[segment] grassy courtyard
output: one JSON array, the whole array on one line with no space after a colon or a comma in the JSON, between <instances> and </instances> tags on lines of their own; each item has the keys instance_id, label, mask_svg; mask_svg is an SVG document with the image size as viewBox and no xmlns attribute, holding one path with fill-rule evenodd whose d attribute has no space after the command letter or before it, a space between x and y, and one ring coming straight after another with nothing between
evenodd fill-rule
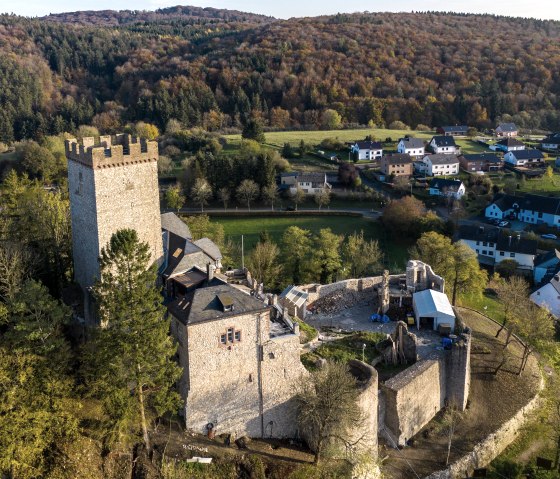
<instances>
[{"instance_id":1,"label":"grassy courtyard","mask_svg":"<svg viewBox=\"0 0 560 479\"><path fill-rule=\"evenodd\" d=\"M223 225L226 236L237 242L241 242L241 235L244 235L245 253L249 253L257 242L262 231L267 231L275 242L280 243L284 231L290 226L297 226L303 229L307 229L315 233L324 228L330 228L335 234L346 235L363 231L366 238L378 240L385 255L384 264L392 271L403 271L407 260L407 250L412 244L389 237L378 222L367 218L344 216L309 216L268 217L264 216L242 217L213 216L212 220Z\"/></svg>"}]
</instances>

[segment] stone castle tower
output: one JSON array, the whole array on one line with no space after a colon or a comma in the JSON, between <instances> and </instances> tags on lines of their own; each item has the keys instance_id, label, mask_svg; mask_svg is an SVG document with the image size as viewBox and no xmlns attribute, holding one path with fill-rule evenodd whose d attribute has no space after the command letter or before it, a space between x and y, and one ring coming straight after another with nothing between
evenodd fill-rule
<instances>
[{"instance_id":1,"label":"stone castle tower","mask_svg":"<svg viewBox=\"0 0 560 479\"><path fill-rule=\"evenodd\" d=\"M156 142L139 139L126 134L112 136L101 136L97 142L94 138L84 138L80 144L76 139L66 140L65 145L66 156L68 160L68 174L73 242L74 276L86 295L85 308L86 320L92 320L88 311L88 290L99 277L99 257L101 249L106 246L112 235L119 229L128 228L136 230L140 240L149 243L153 261L159 264L162 260L163 253L157 168L158 146Z\"/></svg>"}]
</instances>

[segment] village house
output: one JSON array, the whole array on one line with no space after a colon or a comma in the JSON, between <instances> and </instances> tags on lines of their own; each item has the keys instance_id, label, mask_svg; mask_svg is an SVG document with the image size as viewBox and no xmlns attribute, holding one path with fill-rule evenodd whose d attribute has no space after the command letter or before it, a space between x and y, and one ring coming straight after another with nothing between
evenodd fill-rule
<instances>
[{"instance_id":1,"label":"village house","mask_svg":"<svg viewBox=\"0 0 560 479\"><path fill-rule=\"evenodd\" d=\"M504 233L500 228L486 225L460 225L457 233L455 239L462 242L471 248L478 256L479 263L488 266L494 266L502 261L509 259L516 261L518 265L518 269L524 271L533 271L534 267L534 263L537 253L537 241L535 240L524 238L519 234L512 235Z\"/></svg>"},{"instance_id":2,"label":"village house","mask_svg":"<svg viewBox=\"0 0 560 479\"><path fill-rule=\"evenodd\" d=\"M281 174L281 183L280 188L289 190L291 194L294 194L299 187L305 194L314 194L322 191L326 189L331 189L332 185L327 182L327 174L324 172L311 172L307 173L296 172L286 173Z\"/></svg>"},{"instance_id":3,"label":"village house","mask_svg":"<svg viewBox=\"0 0 560 479\"><path fill-rule=\"evenodd\" d=\"M495 132L496 136L501 137L514 137L518 135L518 130L517 126L513 123L501 123L496 127Z\"/></svg>"},{"instance_id":4,"label":"village house","mask_svg":"<svg viewBox=\"0 0 560 479\"><path fill-rule=\"evenodd\" d=\"M356 141L351 147L351 152L355 155L358 160L371 160L381 158L383 154L382 146L380 142L368 141Z\"/></svg>"},{"instance_id":5,"label":"village house","mask_svg":"<svg viewBox=\"0 0 560 479\"><path fill-rule=\"evenodd\" d=\"M424 143L422 139L416 138L407 137L399 140L397 147L397 153L407 154L413 157L420 158L425 155L425 147Z\"/></svg>"},{"instance_id":6,"label":"village house","mask_svg":"<svg viewBox=\"0 0 560 479\"><path fill-rule=\"evenodd\" d=\"M545 149L546 150L556 151L560 150L560 133L553 133L545 137L541 142L541 148Z\"/></svg>"},{"instance_id":7,"label":"village house","mask_svg":"<svg viewBox=\"0 0 560 479\"><path fill-rule=\"evenodd\" d=\"M530 295L530 299L538 306L547 310L557 319L560 319L560 273L556 273L549 281Z\"/></svg>"},{"instance_id":8,"label":"village house","mask_svg":"<svg viewBox=\"0 0 560 479\"><path fill-rule=\"evenodd\" d=\"M491 205L486 208L485 215L488 218L511 219L516 219L523 222L533 224L545 224L556 227L560 227L560 198L547 197L538 195L528 194L524 196L515 196L504 194L497 194Z\"/></svg>"},{"instance_id":9,"label":"village house","mask_svg":"<svg viewBox=\"0 0 560 479\"><path fill-rule=\"evenodd\" d=\"M505 163L515 166L540 166L544 161L544 156L542 152L538 150L534 149L525 149L527 150L510 151L504 155L504 159Z\"/></svg>"},{"instance_id":10,"label":"village house","mask_svg":"<svg viewBox=\"0 0 560 479\"><path fill-rule=\"evenodd\" d=\"M464 125L458 125L454 126L442 126L437 128L436 132L441 135L448 136L467 136L468 132L468 126Z\"/></svg>"},{"instance_id":11,"label":"village house","mask_svg":"<svg viewBox=\"0 0 560 479\"><path fill-rule=\"evenodd\" d=\"M497 171L503 168L501 159L495 153L477 153L475 154L466 154L459 156L460 167L465 171L470 172L486 172Z\"/></svg>"},{"instance_id":12,"label":"village house","mask_svg":"<svg viewBox=\"0 0 560 479\"><path fill-rule=\"evenodd\" d=\"M466 191L465 186L462 181L458 180L441 178L435 178L430 181L429 186L429 194L432 196L436 196L451 197L458 200L462 198Z\"/></svg>"},{"instance_id":13,"label":"village house","mask_svg":"<svg viewBox=\"0 0 560 479\"><path fill-rule=\"evenodd\" d=\"M431 150L434 154L440 154L455 155L460 153L460 148L456 144L454 138L450 136L434 136L430 142L429 146Z\"/></svg>"},{"instance_id":14,"label":"village house","mask_svg":"<svg viewBox=\"0 0 560 479\"><path fill-rule=\"evenodd\" d=\"M432 154L430 155L426 155L421 162L423 165L416 163L417 168L419 173L423 173L429 176L442 176L457 175L459 172L459 158L453 155L443 154Z\"/></svg>"},{"instance_id":15,"label":"village house","mask_svg":"<svg viewBox=\"0 0 560 479\"><path fill-rule=\"evenodd\" d=\"M380 172L387 177L390 176L396 177L403 176L407 177L412 175L413 171L413 167L412 158L407 154L401 154L397 153L383 156L380 162Z\"/></svg>"},{"instance_id":16,"label":"village house","mask_svg":"<svg viewBox=\"0 0 560 479\"><path fill-rule=\"evenodd\" d=\"M537 285L548 282L560 269L560 251L555 249L544 254L539 255L535 260L534 273L534 283Z\"/></svg>"},{"instance_id":17,"label":"village house","mask_svg":"<svg viewBox=\"0 0 560 479\"><path fill-rule=\"evenodd\" d=\"M508 137L501 140L495 144L490 146L490 149L497 151L501 151L505 152L526 150L525 144L515 138Z\"/></svg>"}]
</instances>

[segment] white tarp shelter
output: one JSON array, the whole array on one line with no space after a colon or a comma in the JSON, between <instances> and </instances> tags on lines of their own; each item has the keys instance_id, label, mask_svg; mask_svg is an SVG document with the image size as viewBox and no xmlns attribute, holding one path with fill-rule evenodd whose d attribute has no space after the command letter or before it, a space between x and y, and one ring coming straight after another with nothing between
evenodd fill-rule
<instances>
[{"instance_id":1,"label":"white tarp shelter","mask_svg":"<svg viewBox=\"0 0 560 479\"><path fill-rule=\"evenodd\" d=\"M434 330L438 330L439 324L449 324L454 331L455 327L455 315L449 300L446 294L434 290L428 289L413 294L413 307L418 329L422 327L429 327Z\"/></svg>"}]
</instances>

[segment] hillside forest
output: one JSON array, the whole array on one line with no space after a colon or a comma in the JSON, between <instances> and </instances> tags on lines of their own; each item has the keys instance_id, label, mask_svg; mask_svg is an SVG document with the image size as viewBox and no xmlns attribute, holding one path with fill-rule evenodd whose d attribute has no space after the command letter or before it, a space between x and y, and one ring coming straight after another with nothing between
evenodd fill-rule
<instances>
[{"instance_id":1,"label":"hillside forest","mask_svg":"<svg viewBox=\"0 0 560 479\"><path fill-rule=\"evenodd\" d=\"M368 13L282 20L237 12L189 7L176 7L152 12L79 12L32 19L11 15L0 15L0 141L5 143L73 131L83 124L93 124L103 133L115 133L129 122L146 121L163 129L170 119L178 120L185 128L202 127L210 131L239 130L255 117L268 129L328 129L361 125L382 126L398 120L415 129L418 125L467 124L480 129L494 126L497 121L513 121L525 129L555 130L560 128L560 22L478 15L431 13Z\"/></svg>"}]
</instances>

